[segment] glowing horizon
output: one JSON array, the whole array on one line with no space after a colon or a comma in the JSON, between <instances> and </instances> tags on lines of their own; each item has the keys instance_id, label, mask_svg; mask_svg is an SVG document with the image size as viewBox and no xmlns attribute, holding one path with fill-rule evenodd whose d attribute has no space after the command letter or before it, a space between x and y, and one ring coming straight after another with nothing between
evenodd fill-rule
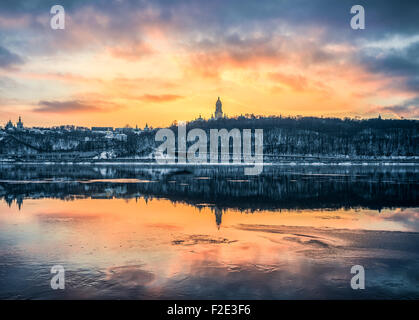
<instances>
[{"instance_id":1,"label":"glowing horizon","mask_svg":"<svg viewBox=\"0 0 419 320\"><path fill-rule=\"evenodd\" d=\"M122 127L126 125L143 127L147 123L155 128L169 125L174 121L195 119L200 115L207 119L214 113L216 97L221 96L224 113L232 117L242 114L295 116L354 117L368 118L380 115L384 118L419 118L419 29L415 7L402 2L405 12L412 12L412 17L406 15L402 21L392 21L392 6L378 1L360 1L367 13L366 30L352 30L349 26L351 1L333 2L326 0L327 8L302 0L306 14L302 14L294 5L267 0L256 3L251 1L212 2L196 1L192 4L185 0L173 1L140 2L127 0L112 2L93 1L88 4L77 1L63 1L66 12L66 30L51 30L49 7L37 1L29 10L22 1L0 4L0 126L4 126L9 119L15 123L20 115L26 126L55 126L62 125Z\"/></svg>"}]
</instances>

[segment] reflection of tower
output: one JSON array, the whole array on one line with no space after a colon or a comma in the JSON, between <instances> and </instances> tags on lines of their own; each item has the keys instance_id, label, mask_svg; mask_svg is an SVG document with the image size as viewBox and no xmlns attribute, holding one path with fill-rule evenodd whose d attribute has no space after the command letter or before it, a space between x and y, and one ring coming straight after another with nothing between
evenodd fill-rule
<instances>
[{"instance_id":1,"label":"reflection of tower","mask_svg":"<svg viewBox=\"0 0 419 320\"><path fill-rule=\"evenodd\" d=\"M9 197L5 198L5 202L7 203L8 207L12 207L11 206L13 203L13 198L11 196L7 196Z\"/></svg>"},{"instance_id":2,"label":"reflection of tower","mask_svg":"<svg viewBox=\"0 0 419 320\"><path fill-rule=\"evenodd\" d=\"M219 119L223 117L222 107L222 103L220 99L220 97L218 97L218 99L216 103L216 108L214 116L215 119Z\"/></svg>"},{"instance_id":3,"label":"reflection of tower","mask_svg":"<svg viewBox=\"0 0 419 320\"><path fill-rule=\"evenodd\" d=\"M16 200L16 204L18 205L19 212L20 211L23 203L23 198L22 196L18 196Z\"/></svg>"},{"instance_id":4,"label":"reflection of tower","mask_svg":"<svg viewBox=\"0 0 419 320\"><path fill-rule=\"evenodd\" d=\"M222 221L222 214L223 214L222 210L216 207L215 208L215 215L217 228L220 229L220 228Z\"/></svg>"}]
</instances>

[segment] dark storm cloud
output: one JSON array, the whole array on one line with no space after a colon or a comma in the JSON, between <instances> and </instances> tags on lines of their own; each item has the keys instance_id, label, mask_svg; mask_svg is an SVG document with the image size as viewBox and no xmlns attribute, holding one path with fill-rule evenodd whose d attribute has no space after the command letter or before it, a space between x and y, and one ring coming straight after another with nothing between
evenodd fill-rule
<instances>
[{"instance_id":1,"label":"dark storm cloud","mask_svg":"<svg viewBox=\"0 0 419 320\"><path fill-rule=\"evenodd\" d=\"M62 0L58 3L64 6L71 13L89 6L94 8L99 12L110 13L116 20L124 10L126 15L133 11L148 8L153 8L160 12L160 18L167 20L177 19L188 25L194 23L197 28L204 28L209 25L218 25L224 28L232 24L265 21L272 19L280 19L295 25L305 25L316 24L339 29L347 29L349 24L350 8L355 4L363 5L366 9L367 21L367 30L363 36L367 36L376 33L416 33L419 27L419 3L415 0L384 1L380 0L338 0L261 0L257 1L253 0L155 0L151 1L139 0L94 0L90 1L76 0ZM49 9L56 1L33 0L31 1L21 0L5 1L0 3L0 11L7 14L32 13L39 13Z\"/></svg>"},{"instance_id":2,"label":"dark storm cloud","mask_svg":"<svg viewBox=\"0 0 419 320\"><path fill-rule=\"evenodd\" d=\"M32 0L17 0L0 2L0 35L10 35L10 31L1 30L1 17L15 18L21 16L29 17L31 26L24 25L22 32L36 32L36 39L44 39L43 46L26 45L24 51L33 52L37 50L54 51L75 49L91 45L110 45L119 44L126 47L138 48L143 40L144 29L150 26L157 26L170 34L172 39L180 39L180 43L201 48L207 38L213 50L231 48L231 56L239 59L247 59L249 49L253 49L257 44L255 39L246 35L258 32L263 35L260 51L275 55L279 49L267 42L283 31L280 27L285 25L287 30L296 36L304 38L304 28L318 27L324 32L317 35L316 42L311 49L310 63L326 62L335 58L321 49L327 43L344 43L359 44L359 42L387 38L396 35L407 36L419 33L419 1L415 0L384 1L380 0L316 0L228 0L149 0L62 0L58 3L63 5L72 20L68 22L65 32L51 33L48 25L41 26L37 16L50 17L49 10L56 1ZM400 71L413 72L410 63L402 57L386 55L386 61L374 61L373 67L378 68L382 67L383 74L389 68L396 68ZM350 8L355 4L362 4L366 9L366 29L355 31L350 28ZM85 36L77 35L78 27L82 27ZM108 21L104 24L102 19L97 17L106 17Z\"/></svg>"},{"instance_id":3,"label":"dark storm cloud","mask_svg":"<svg viewBox=\"0 0 419 320\"><path fill-rule=\"evenodd\" d=\"M375 54L369 55L364 56L364 60L365 65L369 67L372 71L376 72L380 72L384 74L397 76L404 75L419 75L419 41L418 41L405 48L401 49L381 50L375 52Z\"/></svg>"},{"instance_id":4,"label":"dark storm cloud","mask_svg":"<svg viewBox=\"0 0 419 320\"><path fill-rule=\"evenodd\" d=\"M386 77L392 78L393 77L398 79L394 86L407 91L419 92L419 41L404 48L386 50L380 49L376 49L371 52L362 52L358 54L359 61L365 68L373 73L380 74Z\"/></svg>"},{"instance_id":5,"label":"dark storm cloud","mask_svg":"<svg viewBox=\"0 0 419 320\"><path fill-rule=\"evenodd\" d=\"M180 32L196 32L220 36L238 27L241 32L262 31L266 34L272 33L276 26L280 24L287 24L290 29L317 26L326 30L323 40L332 41L356 41L362 39L385 37L394 34L408 35L417 33L419 29L419 2L405 0L393 1L371 0L360 0L355 2L364 6L366 11L366 30L360 31L354 31L349 26L351 16L350 8L356 3L352 0L320 0L316 1L308 0L228 0L155 0L151 1L139 0L115 0L111 1L99 0L86 1L78 0L63 0L58 3L63 5L67 13L74 15L92 8L91 14L101 14L109 17L109 24L105 27L96 24L94 15L90 21L82 21L87 27L96 28L96 33L100 34L105 31L112 36L135 36L132 32L136 27L148 23L165 24ZM15 16L24 14L31 15L48 15L51 7L56 2L39 0L31 1L18 0L0 3L0 15Z\"/></svg>"},{"instance_id":6,"label":"dark storm cloud","mask_svg":"<svg viewBox=\"0 0 419 320\"><path fill-rule=\"evenodd\" d=\"M49 9L54 5L61 5L68 9L76 9L87 3L87 1L83 0L61 0L57 1L45 0L29 0L31 1L23 0L15 0L11 1L2 1L0 4L0 9L2 13L7 14L20 14L37 13L46 11L49 12ZM93 0L88 2L97 5L105 5L106 2L111 3L111 1L97 1Z\"/></svg>"},{"instance_id":7,"label":"dark storm cloud","mask_svg":"<svg viewBox=\"0 0 419 320\"><path fill-rule=\"evenodd\" d=\"M376 111L381 112L389 112L397 115L401 117L406 117L419 118L419 96L414 97L416 98L409 99L400 105L386 106L378 108Z\"/></svg>"},{"instance_id":8,"label":"dark storm cloud","mask_svg":"<svg viewBox=\"0 0 419 320\"><path fill-rule=\"evenodd\" d=\"M408 78L405 82L405 85L408 90L415 92L419 92L419 75L416 75L418 76L412 78Z\"/></svg>"},{"instance_id":9,"label":"dark storm cloud","mask_svg":"<svg viewBox=\"0 0 419 320\"><path fill-rule=\"evenodd\" d=\"M391 106L383 108L383 110L389 111L399 115L411 114L413 111L417 111L414 114L415 117L419 116L419 104L417 101L417 99L415 99L416 101L416 105L406 103L403 105L395 106Z\"/></svg>"},{"instance_id":10,"label":"dark storm cloud","mask_svg":"<svg viewBox=\"0 0 419 320\"><path fill-rule=\"evenodd\" d=\"M20 64L23 64L23 59L18 55L1 46L0 47L0 68L8 68L13 67Z\"/></svg>"},{"instance_id":11,"label":"dark storm cloud","mask_svg":"<svg viewBox=\"0 0 419 320\"><path fill-rule=\"evenodd\" d=\"M390 34L414 34L418 32L419 26L419 2L415 0L383 0L360 0L356 1L350 0L261 0L257 1L253 0L208 0L157 0L152 3L162 11L166 12L165 17L179 18L187 27L193 24L199 29L207 27L219 26L223 30L237 24L243 25L247 24L251 27L256 23L260 22L264 23L268 21L285 22L294 26L310 26L315 25L324 27L336 35L343 33L353 38L383 36ZM367 28L362 34L359 32L355 34L349 27L349 22L351 17L350 8L356 4L363 5L366 11L367 23ZM139 1L129 1L130 5L134 6Z\"/></svg>"}]
</instances>

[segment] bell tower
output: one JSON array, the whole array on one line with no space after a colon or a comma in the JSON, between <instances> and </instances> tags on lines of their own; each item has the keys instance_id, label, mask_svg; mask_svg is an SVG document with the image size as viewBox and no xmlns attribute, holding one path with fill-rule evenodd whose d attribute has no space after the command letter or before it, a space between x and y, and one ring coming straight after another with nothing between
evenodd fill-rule
<instances>
[{"instance_id":1,"label":"bell tower","mask_svg":"<svg viewBox=\"0 0 419 320\"><path fill-rule=\"evenodd\" d=\"M218 99L216 103L216 107L214 115L214 118L217 119L223 118L222 105L222 103L219 96Z\"/></svg>"},{"instance_id":2,"label":"bell tower","mask_svg":"<svg viewBox=\"0 0 419 320\"><path fill-rule=\"evenodd\" d=\"M17 129L18 129L22 130L23 128L23 122L21 120L21 116L19 116L19 121L17 123Z\"/></svg>"}]
</instances>

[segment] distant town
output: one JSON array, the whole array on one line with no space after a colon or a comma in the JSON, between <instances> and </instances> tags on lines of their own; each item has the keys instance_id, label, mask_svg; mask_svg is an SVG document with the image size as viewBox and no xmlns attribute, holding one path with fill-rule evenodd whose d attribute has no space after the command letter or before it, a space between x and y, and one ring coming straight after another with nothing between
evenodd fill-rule
<instances>
[{"instance_id":1,"label":"distant town","mask_svg":"<svg viewBox=\"0 0 419 320\"><path fill-rule=\"evenodd\" d=\"M390 159L400 161L419 159L419 120L382 119L380 116L372 119L349 119L314 117L293 117L242 115L228 118L223 111L220 97L215 101L215 110L210 119L205 119L200 116L186 123L188 129L199 128L208 132L212 129L263 129L263 154L266 162L274 162L286 159L291 161L303 159L313 161L321 160L346 159L360 161L372 161L378 159ZM25 127L23 120L20 116L15 124L10 119L0 131L0 161L75 161L136 159L143 161L153 161L158 144L155 140L155 129L146 124L143 128L126 126L121 128L94 126L90 128L72 125L57 126L48 128L36 127ZM175 120L169 128L177 125Z\"/></svg>"},{"instance_id":2,"label":"distant town","mask_svg":"<svg viewBox=\"0 0 419 320\"><path fill-rule=\"evenodd\" d=\"M49 127L25 127L22 120L20 115L16 125L10 120L6 123L4 128L0 127L0 131L1 130L9 132L20 131L26 131L34 133L39 133L47 131L83 131L90 131L110 133L114 133L116 138L120 134L119 138L122 139L124 134L129 133L138 133L144 131L148 131L152 129L152 127L149 127L147 123L144 128L140 129L137 125L135 129L128 126L119 128L110 127L103 127L95 126L90 128L81 126L69 125L65 125Z\"/></svg>"},{"instance_id":3,"label":"distant town","mask_svg":"<svg viewBox=\"0 0 419 320\"><path fill-rule=\"evenodd\" d=\"M154 129L146 123L143 129L139 128L138 125L134 128L127 126L123 127L101 126L85 127L81 126L69 125L64 125L49 127L48 128L42 127L25 127L20 115L15 125L10 119L3 128L0 125L0 130L11 132L16 131L26 131L30 132L37 133L48 131L83 131L88 131L101 132L108 133L109 136L113 136L119 140L124 140L127 133L140 133L144 131L147 132ZM222 107L222 103L219 96L215 104L215 111L209 120L217 120L227 117L223 114ZM199 117L194 121L204 121L200 114Z\"/></svg>"}]
</instances>

